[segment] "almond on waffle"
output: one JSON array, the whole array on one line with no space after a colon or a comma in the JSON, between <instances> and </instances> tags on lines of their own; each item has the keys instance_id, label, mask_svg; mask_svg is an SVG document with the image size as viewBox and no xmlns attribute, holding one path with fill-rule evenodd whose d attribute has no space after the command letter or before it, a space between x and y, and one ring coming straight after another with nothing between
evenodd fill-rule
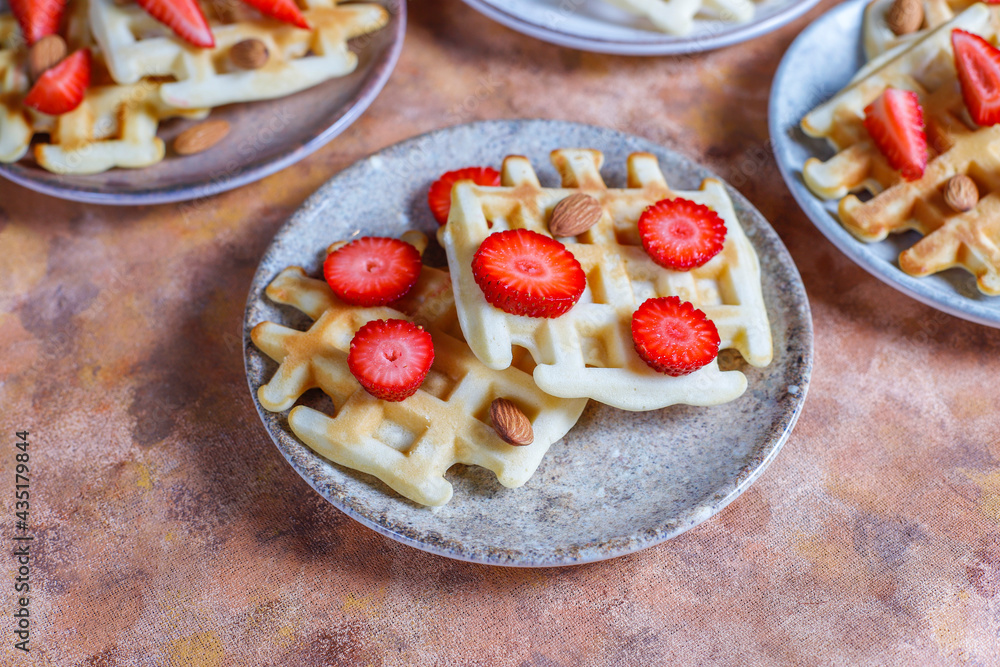
<instances>
[{"instance_id":1,"label":"almond on waffle","mask_svg":"<svg viewBox=\"0 0 1000 667\"><path fill-rule=\"evenodd\" d=\"M449 501L454 491L443 476L454 463L483 466L495 473L502 486L520 487L532 476L551 444L561 438L576 422L586 404L586 399L557 399L542 392L531 379L531 358L522 358L518 364L502 371L491 370L478 361L462 338L453 300L449 273L425 266L414 289L392 307L351 307L338 300L325 282L308 278L300 268L292 267L279 274L265 292L273 301L294 306L316 321L308 331L300 332L269 321L257 325L250 334L255 345L280 365L271 380L257 390L261 406L274 412L289 409L307 389L319 387L332 399L337 413L332 417L307 406L294 406L287 419L296 436L322 456L344 466L376 476L400 494L423 505L441 505ZM353 334L368 321L393 318L406 319L422 326L432 336L436 358L421 388L401 402L379 401L363 389L348 369L347 358ZM528 446L513 446L501 439L491 425L490 406L497 397L513 401L530 420L535 441ZM427 240L414 242L421 251Z\"/></svg>"},{"instance_id":2,"label":"almond on waffle","mask_svg":"<svg viewBox=\"0 0 1000 667\"><path fill-rule=\"evenodd\" d=\"M751 0L604 0L634 14L648 18L658 29L669 34L681 36L689 34L693 30L695 16L735 23L746 23L754 17L755 5Z\"/></svg>"},{"instance_id":3,"label":"almond on waffle","mask_svg":"<svg viewBox=\"0 0 1000 667\"><path fill-rule=\"evenodd\" d=\"M677 296L699 308L717 325L722 348L736 348L751 365L766 366L772 358L771 334L762 295L758 258L739 224L723 184L707 179L698 192L677 192L668 188L655 156L647 153L633 153L628 160L628 188L608 189L599 173L604 156L596 150L555 150L550 157L562 179L561 188L544 188L526 158L512 155L503 161L501 187L480 187L469 181L460 181L453 187L450 217L437 235L447 253L461 328L474 353L489 368L509 368L522 347L528 351L537 364L532 375L540 388L549 394L571 398L586 397L626 410L651 410L674 404L713 405L732 400L744 393L747 378L739 371L721 371L717 359L688 376L668 377L651 369L635 352L630 327L632 314L649 297ZM586 274L586 286L578 303L564 315L551 319L509 314L489 304L472 274L473 257L487 235L511 229L527 229L550 237L548 221L557 203L579 192L593 197L605 211L598 222L575 239L561 239ZM689 271L671 271L658 266L644 251L637 229L637 219L646 207L662 199L680 196L712 208L724 221L728 232L722 251L704 265Z\"/></svg>"},{"instance_id":4,"label":"almond on waffle","mask_svg":"<svg viewBox=\"0 0 1000 667\"><path fill-rule=\"evenodd\" d=\"M954 28L966 29L995 43L998 34L997 13L978 3L915 41L870 63L849 86L805 116L800 124L807 135L826 138L838 153L826 161L811 157L802 168L807 186L819 197L839 200L839 219L849 231L863 241L879 241L891 233L915 230L925 237L899 255L899 267L910 275L923 276L960 266L976 276L979 289L985 294L1000 295L1000 126L978 127L970 118L957 82L950 35ZM912 181L903 180L872 142L864 126L865 107L890 87L917 92L922 104L930 152L924 176ZM966 174L977 184L982 197L972 209L961 213L945 203L944 190L951 177ZM864 202L854 194L865 189L875 196Z\"/></svg>"}]
</instances>

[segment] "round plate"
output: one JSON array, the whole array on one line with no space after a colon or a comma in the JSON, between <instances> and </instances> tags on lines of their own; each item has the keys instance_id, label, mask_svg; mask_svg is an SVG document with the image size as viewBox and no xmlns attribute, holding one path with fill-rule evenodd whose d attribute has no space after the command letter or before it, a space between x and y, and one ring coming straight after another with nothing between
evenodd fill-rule
<instances>
[{"instance_id":1,"label":"round plate","mask_svg":"<svg viewBox=\"0 0 1000 667\"><path fill-rule=\"evenodd\" d=\"M256 400L258 388L270 379L277 366L254 347L248 333L259 322L269 320L304 329L310 321L265 299L264 288L285 266L298 265L319 276L324 249L331 242L358 234L398 236L408 229L420 229L432 237L437 227L427 207L427 189L442 172L470 165L499 165L508 153L528 156L544 183L559 183L547 156L559 147L591 147L605 152L605 177L610 187L624 187L626 158L635 151L655 153L671 186L694 190L711 172L646 140L607 129L556 121L521 120L484 122L448 128L394 145L352 166L321 187L280 230L265 254L251 285L244 323L245 360L250 389L265 427L286 459L314 489L354 519L402 543L452 558L499 565L532 566L566 565L615 557L657 544L708 519L747 488L774 457L792 430L804 400L812 363L812 329L807 297L794 263L770 225L740 194L729 188L737 213L766 270L762 286L774 337L775 360L765 369L754 369L727 352L724 365L742 369L750 384L742 398L714 408L675 407L643 413L624 412L591 401L576 426L551 448L534 476L520 489L506 489L485 469L456 465L447 476L455 488L451 502L433 510L405 500L375 478L329 463L296 439L287 426L286 413L267 413Z\"/></svg>"},{"instance_id":2,"label":"round plate","mask_svg":"<svg viewBox=\"0 0 1000 667\"><path fill-rule=\"evenodd\" d=\"M92 175L59 175L42 169L30 157L11 164L0 164L0 175L33 190L64 199L93 203L119 205L145 205L199 199L256 181L295 163L320 148L350 126L374 100L390 76L401 50L406 22L406 0L366 0L384 5L391 15L388 25L369 36L352 41L352 47L359 55L358 68L348 76L329 80L312 88L284 98L224 106L213 110L210 118L227 120L232 128L226 139L205 152L186 158L174 157L169 150L164 161L148 167L136 169L115 169ZM172 138L197 121L174 119L161 124L159 134L169 145Z\"/></svg>"},{"instance_id":3,"label":"round plate","mask_svg":"<svg viewBox=\"0 0 1000 667\"><path fill-rule=\"evenodd\" d=\"M958 317L994 327L1000 327L1000 297L990 297L979 291L971 274L961 269L953 269L925 277L912 277L898 267L898 254L922 238L915 232L890 235L885 241L867 244L853 237L841 224L837 215L837 200L827 201L814 195L803 182L802 167L809 157L829 158L834 152L824 140L810 138L801 131L799 124L804 115L842 89L866 61L862 51L862 19L867 0L850 0L821 16L797 37L785 54L774 79L770 98L769 115L770 131L779 168L795 199L817 228L853 261L890 286L934 308Z\"/></svg>"},{"instance_id":4,"label":"round plate","mask_svg":"<svg viewBox=\"0 0 1000 667\"><path fill-rule=\"evenodd\" d=\"M568 3L563 0L464 0L467 4L494 20L522 33L550 43L592 52L627 55L669 55L701 52L735 44L766 34L795 19L817 4L818 0L762 0L756 3L755 17L747 23L737 24L716 20L696 19L694 29L690 35L676 36L658 31L650 21L598 0L578 0Z\"/></svg>"}]
</instances>

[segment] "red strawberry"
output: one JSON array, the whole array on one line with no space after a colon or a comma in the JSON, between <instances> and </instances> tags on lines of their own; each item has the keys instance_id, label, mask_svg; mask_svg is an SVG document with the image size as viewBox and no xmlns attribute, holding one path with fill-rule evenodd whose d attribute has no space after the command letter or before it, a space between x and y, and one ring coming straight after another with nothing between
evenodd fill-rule
<instances>
[{"instance_id":1,"label":"red strawberry","mask_svg":"<svg viewBox=\"0 0 1000 667\"><path fill-rule=\"evenodd\" d=\"M361 306L374 306L388 304L405 296L416 283L421 271L421 255L414 246L399 239L379 237L361 237L329 254L324 264L324 275L333 292L345 303Z\"/></svg>"},{"instance_id":2,"label":"red strawberry","mask_svg":"<svg viewBox=\"0 0 1000 667\"><path fill-rule=\"evenodd\" d=\"M654 262L668 269L684 271L703 265L722 250L726 234L725 222L711 208L682 198L662 200L646 208L638 219L638 229L644 249Z\"/></svg>"},{"instance_id":3,"label":"red strawberry","mask_svg":"<svg viewBox=\"0 0 1000 667\"><path fill-rule=\"evenodd\" d=\"M197 0L136 0L137 4L157 20L168 27L184 40L195 46L210 48L215 46L214 37Z\"/></svg>"},{"instance_id":4,"label":"red strawberry","mask_svg":"<svg viewBox=\"0 0 1000 667\"><path fill-rule=\"evenodd\" d=\"M310 26L296 4L294 0L245 0L243 1L252 6L264 14L272 17L280 21L291 24L303 29L310 29Z\"/></svg>"},{"instance_id":5,"label":"red strawberry","mask_svg":"<svg viewBox=\"0 0 1000 667\"><path fill-rule=\"evenodd\" d=\"M531 230L518 229L499 232L486 237L475 254L472 263L473 276L488 302L507 313L532 317L554 318L563 314L575 305L585 288L586 278L578 260L559 241Z\"/></svg>"},{"instance_id":6,"label":"red strawberry","mask_svg":"<svg viewBox=\"0 0 1000 667\"><path fill-rule=\"evenodd\" d=\"M471 180L481 186L499 186L501 182L499 172L489 167L469 167L444 173L438 180L433 183L428 192L428 201L431 211L440 226L446 224L450 211L452 186L459 180Z\"/></svg>"},{"instance_id":7,"label":"red strawberry","mask_svg":"<svg viewBox=\"0 0 1000 667\"><path fill-rule=\"evenodd\" d=\"M957 72L964 100L973 120L980 126L990 126L1000 122L1000 50L978 35L959 29L953 29L951 35Z\"/></svg>"},{"instance_id":8,"label":"red strawberry","mask_svg":"<svg viewBox=\"0 0 1000 667\"><path fill-rule=\"evenodd\" d=\"M865 108L864 124L875 145L885 157L892 168L899 170L904 179L910 181L922 178L927 162L927 140L924 126L923 111L916 93L892 88L887 88L882 95Z\"/></svg>"},{"instance_id":9,"label":"red strawberry","mask_svg":"<svg viewBox=\"0 0 1000 667\"><path fill-rule=\"evenodd\" d=\"M60 115L76 109L80 104L90 83L91 71L91 55L89 50L83 49L75 52L53 67L45 71L32 86L24 100L24 104L41 112L52 115Z\"/></svg>"},{"instance_id":10,"label":"red strawberry","mask_svg":"<svg viewBox=\"0 0 1000 667\"><path fill-rule=\"evenodd\" d=\"M32 45L47 35L55 34L59 28L66 3L66 0L10 0L9 5L21 28L22 33L28 45Z\"/></svg>"},{"instance_id":11,"label":"red strawberry","mask_svg":"<svg viewBox=\"0 0 1000 667\"><path fill-rule=\"evenodd\" d=\"M654 370L675 377L689 374L708 364L717 357L720 345L720 338L715 324L689 302L682 301L676 296L647 299L633 314L631 328L636 352Z\"/></svg>"},{"instance_id":12,"label":"red strawberry","mask_svg":"<svg viewBox=\"0 0 1000 667\"><path fill-rule=\"evenodd\" d=\"M352 340L348 357L348 365L351 372L365 390L375 397L388 401L401 401L415 393L425 378L434 360L434 351L432 337L420 327L408 321L396 319L370 321L359 329Z\"/></svg>"}]
</instances>

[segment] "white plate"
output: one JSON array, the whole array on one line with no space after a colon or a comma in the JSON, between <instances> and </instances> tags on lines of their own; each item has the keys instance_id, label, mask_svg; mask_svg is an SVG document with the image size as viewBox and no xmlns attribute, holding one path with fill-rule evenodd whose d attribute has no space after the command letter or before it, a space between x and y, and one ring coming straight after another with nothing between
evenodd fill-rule
<instances>
[{"instance_id":1,"label":"white plate","mask_svg":"<svg viewBox=\"0 0 1000 667\"><path fill-rule=\"evenodd\" d=\"M770 32L802 15L816 4L819 0L763 0L756 3L755 17L747 23L737 24L716 20L696 19L693 33L683 36L674 36L658 31L648 19L636 16L600 0L464 0L467 4L489 17L513 29L546 42L593 52L627 55L669 55L701 52L739 43Z\"/></svg>"}]
</instances>

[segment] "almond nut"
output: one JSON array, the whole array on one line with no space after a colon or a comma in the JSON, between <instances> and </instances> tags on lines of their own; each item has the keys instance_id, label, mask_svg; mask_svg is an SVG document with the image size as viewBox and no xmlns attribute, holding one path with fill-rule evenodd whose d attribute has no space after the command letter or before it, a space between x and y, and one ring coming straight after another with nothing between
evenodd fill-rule
<instances>
[{"instance_id":1,"label":"almond nut","mask_svg":"<svg viewBox=\"0 0 1000 667\"><path fill-rule=\"evenodd\" d=\"M944 196L945 201L950 207L959 212L965 212L972 209L978 201L979 195L977 187L974 181L969 176L962 174L953 176L949 179L945 187Z\"/></svg>"},{"instance_id":2,"label":"almond nut","mask_svg":"<svg viewBox=\"0 0 1000 667\"><path fill-rule=\"evenodd\" d=\"M228 122L224 120L209 120L186 129L177 136L173 143L174 151L181 155L188 155L204 151L219 142L228 134L230 127Z\"/></svg>"},{"instance_id":3,"label":"almond nut","mask_svg":"<svg viewBox=\"0 0 1000 667\"><path fill-rule=\"evenodd\" d=\"M241 41L233 45L230 50L230 57L234 65L240 69L249 70L259 69L265 65L269 57L269 51L263 41L253 38L249 38Z\"/></svg>"},{"instance_id":4,"label":"almond nut","mask_svg":"<svg viewBox=\"0 0 1000 667\"><path fill-rule=\"evenodd\" d=\"M576 193L565 198L555 206L549 224L549 229L553 236L562 237L576 236L588 230L601 219L603 212L601 205L594 197L581 193Z\"/></svg>"},{"instance_id":5,"label":"almond nut","mask_svg":"<svg viewBox=\"0 0 1000 667\"><path fill-rule=\"evenodd\" d=\"M912 33L920 29L924 19L924 8L921 0L894 0L886 18L889 28L897 35L903 35Z\"/></svg>"},{"instance_id":6,"label":"almond nut","mask_svg":"<svg viewBox=\"0 0 1000 667\"><path fill-rule=\"evenodd\" d=\"M533 430L530 422L526 415L512 402L503 398L496 398L490 406L490 415L493 426L499 437L509 444L516 446L530 445L533 441Z\"/></svg>"},{"instance_id":7,"label":"almond nut","mask_svg":"<svg viewBox=\"0 0 1000 667\"><path fill-rule=\"evenodd\" d=\"M30 48L28 59L29 74L33 80L37 80L45 71L53 67L63 60L67 53L67 47L65 41L58 35L53 34L43 37Z\"/></svg>"}]
</instances>

